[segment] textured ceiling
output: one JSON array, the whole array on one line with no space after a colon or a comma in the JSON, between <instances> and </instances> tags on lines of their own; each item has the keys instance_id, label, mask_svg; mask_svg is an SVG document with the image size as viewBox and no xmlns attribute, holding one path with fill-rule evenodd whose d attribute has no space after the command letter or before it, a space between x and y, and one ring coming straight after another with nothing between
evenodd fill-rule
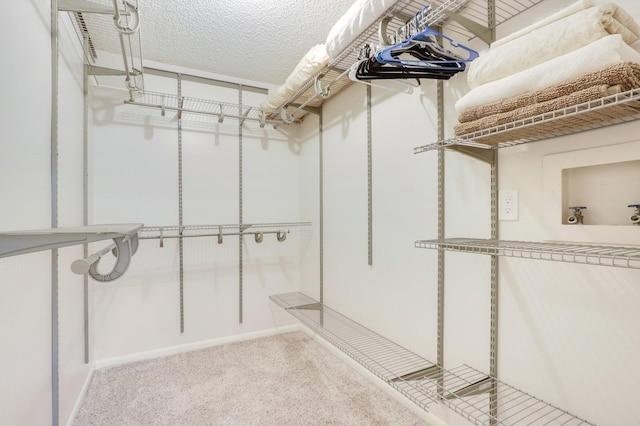
<instances>
[{"instance_id":1,"label":"textured ceiling","mask_svg":"<svg viewBox=\"0 0 640 426\"><path fill-rule=\"evenodd\" d=\"M144 59L240 78L281 85L299 60L313 45L324 42L327 34L332 26L352 4L355 0L179 0L139 0L143 55Z\"/></svg>"}]
</instances>

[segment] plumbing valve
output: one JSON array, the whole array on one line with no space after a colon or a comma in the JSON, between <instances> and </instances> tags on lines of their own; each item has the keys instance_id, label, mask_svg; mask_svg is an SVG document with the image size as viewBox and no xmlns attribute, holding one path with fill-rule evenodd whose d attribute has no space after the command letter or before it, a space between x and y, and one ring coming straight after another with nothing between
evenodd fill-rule
<instances>
[{"instance_id":1,"label":"plumbing valve","mask_svg":"<svg viewBox=\"0 0 640 426\"><path fill-rule=\"evenodd\" d=\"M584 217L581 211L588 208L585 206L575 206L573 207L569 207L570 210L573 210L573 214L568 217L567 220L568 223L574 225L572 224L577 224L581 225L584 224Z\"/></svg>"},{"instance_id":2,"label":"plumbing valve","mask_svg":"<svg viewBox=\"0 0 640 426\"><path fill-rule=\"evenodd\" d=\"M635 208L635 210L632 216L630 216L630 220L632 224L636 225L640 225L640 204L632 204L627 206L630 208Z\"/></svg>"}]
</instances>

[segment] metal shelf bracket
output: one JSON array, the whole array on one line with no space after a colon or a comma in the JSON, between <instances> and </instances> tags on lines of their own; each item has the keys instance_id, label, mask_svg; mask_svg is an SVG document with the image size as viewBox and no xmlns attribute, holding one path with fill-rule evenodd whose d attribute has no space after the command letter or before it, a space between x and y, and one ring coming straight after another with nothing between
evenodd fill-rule
<instances>
[{"instance_id":1,"label":"metal shelf bracket","mask_svg":"<svg viewBox=\"0 0 640 426\"><path fill-rule=\"evenodd\" d=\"M445 10L444 13L446 14L447 18L458 23L473 34L485 42L485 43L490 44L494 41L493 38L493 33L491 29L478 23L455 12L450 10Z\"/></svg>"}]
</instances>

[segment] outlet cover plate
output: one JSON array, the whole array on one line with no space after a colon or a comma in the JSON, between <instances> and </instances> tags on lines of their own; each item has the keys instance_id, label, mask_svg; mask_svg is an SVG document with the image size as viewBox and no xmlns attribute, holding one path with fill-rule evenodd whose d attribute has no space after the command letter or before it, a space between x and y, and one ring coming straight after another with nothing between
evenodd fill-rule
<instances>
[{"instance_id":1,"label":"outlet cover plate","mask_svg":"<svg viewBox=\"0 0 640 426\"><path fill-rule=\"evenodd\" d=\"M518 221L518 190L499 190L498 204L499 212L498 219L505 221Z\"/></svg>"}]
</instances>

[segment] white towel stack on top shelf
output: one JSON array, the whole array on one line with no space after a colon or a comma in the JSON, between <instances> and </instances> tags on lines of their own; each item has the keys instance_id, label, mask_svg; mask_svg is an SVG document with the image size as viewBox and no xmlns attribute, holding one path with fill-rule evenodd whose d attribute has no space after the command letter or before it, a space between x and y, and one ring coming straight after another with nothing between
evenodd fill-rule
<instances>
[{"instance_id":1,"label":"white towel stack on top shelf","mask_svg":"<svg viewBox=\"0 0 640 426\"><path fill-rule=\"evenodd\" d=\"M627 62L640 63L640 52L629 46L640 40L640 27L631 16L617 5L610 3L596 7L589 0L581 0L551 16L492 44L490 50L470 65L467 77L471 90L455 104L462 125L456 127L456 135L467 135L469 127L465 124L480 114L475 109L497 102L509 103L510 99L530 93L543 90L620 63Z\"/></svg>"},{"instance_id":2,"label":"white towel stack on top shelf","mask_svg":"<svg viewBox=\"0 0 640 426\"><path fill-rule=\"evenodd\" d=\"M284 84L274 89L270 90L267 99L261 104L262 108L266 110L278 108L299 90L304 84L308 80L320 71L329 63L330 59L327 53L326 45L322 44L318 44L311 48L305 55L286 79Z\"/></svg>"}]
</instances>

